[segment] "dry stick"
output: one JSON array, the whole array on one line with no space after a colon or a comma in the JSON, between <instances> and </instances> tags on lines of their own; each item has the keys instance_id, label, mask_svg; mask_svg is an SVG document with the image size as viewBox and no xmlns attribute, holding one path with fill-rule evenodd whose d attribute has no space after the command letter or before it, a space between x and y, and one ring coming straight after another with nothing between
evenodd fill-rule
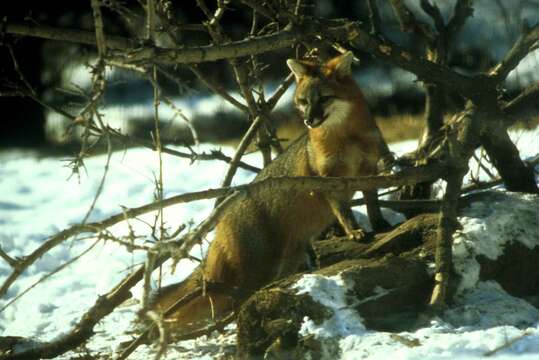
<instances>
[{"instance_id":1,"label":"dry stick","mask_svg":"<svg viewBox=\"0 0 539 360\"><path fill-rule=\"evenodd\" d=\"M95 27L95 38L99 56L102 60L106 53L106 42L104 33L104 29L102 15L100 7L100 0L91 0L91 4L93 12L94 21Z\"/></svg>"},{"instance_id":2,"label":"dry stick","mask_svg":"<svg viewBox=\"0 0 539 360\"><path fill-rule=\"evenodd\" d=\"M163 202L163 164L161 147L162 148L159 123L159 102L160 94L159 89L157 86L157 69L155 65L152 68L153 72L152 77L154 104L154 115L155 137L154 135L155 147L157 153L159 168L159 175L156 181L156 197L159 202ZM148 307L151 288L151 278L156 258L156 255L151 253L147 253L147 260L145 264L145 269L143 279L143 299L142 304L145 311ZM147 4L148 11L148 37L153 37L154 22L155 10L153 6L153 1L149 0ZM165 230L163 213L164 209L162 207L158 209L156 216L156 222L160 220L159 233L159 237L157 240L157 246L162 243ZM154 223L154 231L156 225Z\"/></svg>"},{"instance_id":3,"label":"dry stick","mask_svg":"<svg viewBox=\"0 0 539 360\"><path fill-rule=\"evenodd\" d=\"M249 113L253 122L257 120L262 122L256 126L258 130L257 134L259 138L259 148L263 157L263 167L267 166L271 161L271 149L268 142L267 135L263 127L259 126L267 119L262 114L253 95L250 87L248 84L246 65L240 65L237 61L233 60L231 63L237 84L240 88L243 97L248 105ZM252 138L244 137L248 142L244 150L250 145ZM243 152L239 154L239 158L243 157ZM238 151L237 151L235 156L238 155ZM229 169L233 166L230 164ZM234 168L233 172L235 172Z\"/></svg>"},{"instance_id":4,"label":"dry stick","mask_svg":"<svg viewBox=\"0 0 539 360\"><path fill-rule=\"evenodd\" d=\"M244 154L257 132L259 127L264 122L262 116L258 116L252 123L240 142L232 159L230 163L224 178L221 184L222 187L226 187L230 185L233 178L237 170L239 161Z\"/></svg>"},{"instance_id":5,"label":"dry stick","mask_svg":"<svg viewBox=\"0 0 539 360\"><path fill-rule=\"evenodd\" d=\"M523 29L522 34L506 55L502 61L489 71L489 76L495 79L495 81L499 83L503 81L508 75L532 49L536 45L539 40L539 23L531 28L529 28L526 24Z\"/></svg>"},{"instance_id":6,"label":"dry stick","mask_svg":"<svg viewBox=\"0 0 539 360\"><path fill-rule=\"evenodd\" d=\"M168 333L163 323L163 319L157 312L153 311L149 311L145 314L149 319L153 321L158 330L159 334L158 345L158 349L154 355L154 359L157 360L161 358L165 354L168 347L167 335Z\"/></svg>"},{"instance_id":7,"label":"dry stick","mask_svg":"<svg viewBox=\"0 0 539 360\"><path fill-rule=\"evenodd\" d=\"M16 267L18 265L18 261L10 257L7 253L2 250L1 245L0 248L0 257L6 261L12 268Z\"/></svg>"},{"instance_id":8,"label":"dry stick","mask_svg":"<svg viewBox=\"0 0 539 360\"><path fill-rule=\"evenodd\" d=\"M291 72L287 76L278 87L275 91L273 95L269 98L266 104L270 110L274 109L278 102L291 85L294 83L294 76Z\"/></svg>"},{"instance_id":9,"label":"dry stick","mask_svg":"<svg viewBox=\"0 0 539 360\"><path fill-rule=\"evenodd\" d=\"M420 5L423 11L431 17L438 32L440 32L440 33L445 31L445 25L443 17L440 11L440 10L436 4L432 4L431 5L430 0L421 0Z\"/></svg>"},{"instance_id":10,"label":"dry stick","mask_svg":"<svg viewBox=\"0 0 539 360\"><path fill-rule=\"evenodd\" d=\"M369 12L370 30L371 35L377 35L381 34L381 21L378 8L376 2L376 0L367 0L368 10Z\"/></svg>"},{"instance_id":11,"label":"dry stick","mask_svg":"<svg viewBox=\"0 0 539 360\"><path fill-rule=\"evenodd\" d=\"M248 83L248 71L246 63L241 64L235 59L229 59L229 63L232 68L236 82L247 105L247 111L254 125L256 120L262 121L266 119L260 115L260 110L254 97L251 89ZM225 9L223 2L218 2L218 7L213 17L205 7L205 0L197 0L197 4L201 7L206 14L209 20L208 27L209 32L216 44L220 44L227 39L224 31L218 21L223 14ZM253 138L247 134L242 140L243 147L238 148L233 158L236 162L240 160ZM222 183L222 186L229 186L236 171L237 165L232 161L227 171L225 178ZM268 145L260 146L263 157L263 162L264 168L271 160L271 150ZM263 137L263 129L260 129L260 124L256 124L255 128L258 128L258 133L259 137ZM249 70L255 71L252 67ZM249 132L253 126L248 129ZM216 203L218 205L219 199Z\"/></svg>"},{"instance_id":12,"label":"dry stick","mask_svg":"<svg viewBox=\"0 0 539 360\"><path fill-rule=\"evenodd\" d=\"M473 157L476 161L478 165L478 175L479 173L479 169L481 169L489 176L491 180L493 180L497 177L485 166L487 165L483 164L482 159L484 159L484 154L482 151L481 158L477 158L477 157L474 152Z\"/></svg>"},{"instance_id":13,"label":"dry stick","mask_svg":"<svg viewBox=\"0 0 539 360\"><path fill-rule=\"evenodd\" d=\"M146 5L147 23L146 32L147 30L146 37L149 40L153 39L155 34L156 28L156 11L155 4L154 0L147 0Z\"/></svg>"},{"instance_id":14,"label":"dry stick","mask_svg":"<svg viewBox=\"0 0 539 360\"><path fill-rule=\"evenodd\" d=\"M271 20L275 21L279 18L279 14L274 12L270 9L262 5L259 1L255 0L241 0L241 2L250 7L258 13Z\"/></svg>"},{"instance_id":15,"label":"dry stick","mask_svg":"<svg viewBox=\"0 0 539 360\"><path fill-rule=\"evenodd\" d=\"M64 230L48 239L39 247L30 254L21 258L17 266L3 283L0 289L0 297L4 296L9 288L22 272L36 261L44 254L70 237L84 232L95 233L130 218L133 218L158 209L182 203L225 196L235 191L256 190L267 186L276 189L288 189L292 191L312 191L323 192L360 191L391 187L408 185L436 179L442 175L446 166L434 163L404 170L400 173L389 175L354 178L306 177L272 177L248 184L231 187L212 189L182 194L165 199L161 202L157 201L137 208L132 208L101 221L82 225L76 225Z\"/></svg>"},{"instance_id":16,"label":"dry stick","mask_svg":"<svg viewBox=\"0 0 539 360\"><path fill-rule=\"evenodd\" d=\"M380 206L392 209L396 211L400 211L412 209L420 209L424 212L439 212L442 202L441 200L379 200ZM498 175L495 178L489 181L473 183L463 186L460 191L461 195L464 195L475 191L488 189L498 185L503 184L503 180ZM525 162L527 166L533 169L539 164L539 155L537 155L532 159ZM360 206L365 204L363 197L358 199L355 199L350 202L350 206ZM468 197L459 197L459 208L469 205ZM382 196L395 191L389 191L378 196Z\"/></svg>"},{"instance_id":17,"label":"dry stick","mask_svg":"<svg viewBox=\"0 0 539 360\"><path fill-rule=\"evenodd\" d=\"M175 249L173 251L175 259L185 258L195 244L200 242L215 225L223 215L225 210L229 205L231 203L236 200L240 193L236 192L226 198L222 203L215 207L211 215L199 225L196 231L186 237L179 250ZM163 317L168 317L182 307L186 303L202 294L202 288L198 287L178 300L165 311ZM117 360L125 359L140 345L146 341L149 333L153 330L153 326L150 326L140 335L124 349Z\"/></svg>"},{"instance_id":18,"label":"dry stick","mask_svg":"<svg viewBox=\"0 0 539 360\"><path fill-rule=\"evenodd\" d=\"M436 245L435 258L436 267L435 278L435 285L431 297L430 304L435 311L441 310L446 301L449 281L449 276L452 264L452 236L458 225L457 215L458 205L458 201L463 178L465 172L460 169L456 169L446 177L447 185L441 207Z\"/></svg>"},{"instance_id":19,"label":"dry stick","mask_svg":"<svg viewBox=\"0 0 539 360\"><path fill-rule=\"evenodd\" d=\"M29 256L26 256L17 261L16 265L12 273L4 282L0 288L0 297L4 296L11 285L22 272L40 257L48 250L42 252L38 251L43 247L40 247ZM72 117L74 120L86 118L88 113L95 112L96 105L104 91L104 83L101 81L102 75L99 71L95 76L93 87L95 92L90 101L77 117ZM96 203L102 191L103 185L108 171L111 154L111 148L110 139L107 134L108 153L107 160L102 178L99 186L91 205L82 222L79 226L84 227L86 222ZM35 93L29 83L25 81L25 84L28 88L30 96L35 99ZM16 59L12 53L14 63L17 64ZM36 257L32 256L34 254L40 254ZM66 238L58 242L59 245L62 241L68 238Z\"/></svg>"},{"instance_id":20,"label":"dry stick","mask_svg":"<svg viewBox=\"0 0 539 360\"><path fill-rule=\"evenodd\" d=\"M525 165L520 156L517 148L510 138L505 125L500 121L496 122L487 123L487 128L481 132L480 137L481 144L484 148L492 163L504 181L507 190L511 191L533 193L539 193L533 170Z\"/></svg>"},{"instance_id":21,"label":"dry stick","mask_svg":"<svg viewBox=\"0 0 539 360\"><path fill-rule=\"evenodd\" d=\"M196 65L190 65L189 68L197 77L202 83L212 91L217 94L244 113L248 113L248 107L243 104L230 95L220 84L214 82L209 78L204 75L198 68Z\"/></svg>"},{"instance_id":22,"label":"dry stick","mask_svg":"<svg viewBox=\"0 0 539 360\"><path fill-rule=\"evenodd\" d=\"M435 39L435 35L430 26L422 21L417 20L413 14L402 0L390 0L390 3L397 18L399 22L402 32L414 32L419 34L425 38L429 41L433 41Z\"/></svg>"},{"instance_id":23,"label":"dry stick","mask_svg":"<svg viewBox=\"0 0 539 360\"><path fill-rule=\"evenodd\" d=\"M216 330L221 330L226 325L234 320L236 314L232 311L230 314L219 320L218 320L204 328L198 330L194 330L191 332L181 334L177 336L174 336L174 341L178 341L191 339L199 337L203 335L207 335L211 333Z\"/></svg>"},{"instance_id":24,"label":"dry stick","mask_svg":"<svg viewBox=\"0 0 539 360\"><path fill-rule=\"evenodd\" d=\"M194 245L201 242L206 235L211 231L222 217L227 207L232 203L237 200L242 193L238 191L235 191L228 196L217 206L213 210L209 217L200 223L197 229L183 238L179 247L173 248L171 252L175 259L179 259L187 257Z\"/></svg>"},{"instance_id":25,"label":"dry stick","mask_svg":"<svg viewBox=\"0 0 539 360\"><path fill-rule=\"evenodd\" d=\"M106 48L123 51L127 52L126 57L121 59L127 63L158 63L174 65L216 61L221 59L234 58L263 53L291 46L296 43L299 33L286 29L269 35L264 35L250 39L229 42L221 45L215 45L188 47L182 49L154 47L141 47L138 42L127 38L106 35ZM95 33L85 31L15 23L8 23L5 28L7 33L53 40L71 42L96 46Z\"/></svg>"},{"instance_id":26,"label":"dry stick","mask_svg":"<svg viewBox=\"0 0 539 360\"><path fill-rule=\"evenodd\" d=\"M33 23L15 23L11 22L6 25L6 33L24 36L36 37L45 39L77 43L96 46L96 36L95 32L80 30L54 27L42 25L36 25ZM106 47L110 49L126 50L134 48L138 45L138 41L128 38L106 35Z\"/></svg>"},{"instance_id":27,"label":"dry stick","mask_svg":"<svg viewBox=\"0 0 539 360\"><path fill-rule=\"evenodd\" d=\"M448 42L452 40L464 25L468 18L473 16L474 11L473 6L473 0L457 0L454 7L453 14L452 18L450 19L445 27L448 39Z\"/></svg>"},{"instance_id":28,"label":"dry stick","mask_svg":"<svg viewBox=\"0 0 539 360\"><path fill-rule=\"evenodd\" d=\"M186 124L190 131L193 138L194 145L199 145L200 143L197 130L194 126L192 121L183 113L181 109L176 106L172 100L167 96L163 95L161 90L161 93L160 98L177 114L173 117L179 116Z\"/></svg>"}]
</instances>

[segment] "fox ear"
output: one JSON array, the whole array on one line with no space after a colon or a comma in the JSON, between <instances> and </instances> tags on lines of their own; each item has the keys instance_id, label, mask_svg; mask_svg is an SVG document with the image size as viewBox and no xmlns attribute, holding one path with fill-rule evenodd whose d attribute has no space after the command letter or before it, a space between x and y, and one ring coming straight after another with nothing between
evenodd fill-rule
<instances>
[{"instance_id":1,"label":"fox ear","mask_svg":"<svg viewBox=\"0 0 539 360\"><path fill-rule=\"evenodd\" d=\"M352 52L351 51L347 51L347 52L336 58L335 66L335 70L334 70L337 77L344 77L349 76L352 74L351 67L353 60L354 56Z\"/></svg>"},{"instance_id":2,"label":"fox ear","mask_svg":"<svg viewBox=\"0 0 539 360\"><path fill-rule=\"evenodd\" d=\"M287 61L287 65L294 75L297 83L299 80L299 78L307 74L308 72L307 66L300 62L300 61L293 59L288 59Z\"/></svg>"}]
</instances>

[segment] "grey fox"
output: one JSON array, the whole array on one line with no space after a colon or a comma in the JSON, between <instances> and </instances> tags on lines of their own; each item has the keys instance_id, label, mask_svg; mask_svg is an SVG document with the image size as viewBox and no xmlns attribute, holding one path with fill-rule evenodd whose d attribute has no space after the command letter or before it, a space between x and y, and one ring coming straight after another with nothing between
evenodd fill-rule
<instances>
[{"instance_id":1,"label":"grey fox","mask_svg":"<svg viewBox=\"0 0 539 360\"><path fill-rule=\"evenodd\" d=\"M165 310L183 296L202 284L202 279L209 283L220 284L221 288L238 289L242 295L234 297L229 293L208 288L205 294L190 301L170 317L176 331L188 331L201 326L206 321L222 316L248 295L271 281L296 272L305 259L304 255L311 239L321 234L336 218L351 238L359 236L343 210L353 194L344 193L335 198L328 198L322 194L267 188L251 191L231 204L220 222L216 225L215 237L209 249L205 262L185 281L162 289L156 298L155 307L160 310ZM387 146L368 109L361 91L351 76L352 53L348 52L321 65L306 61L288 59L287 64L295 76L297 85L294 101L302 116L308 129L306 134L291 144L289 148L259 173L254 182L276 176L355 176L376 174L378 161L389 153ZM374 228L387 226L378 206L376 191L363 192L366 199L369 218Z\"/></svg>"}]
</instances>

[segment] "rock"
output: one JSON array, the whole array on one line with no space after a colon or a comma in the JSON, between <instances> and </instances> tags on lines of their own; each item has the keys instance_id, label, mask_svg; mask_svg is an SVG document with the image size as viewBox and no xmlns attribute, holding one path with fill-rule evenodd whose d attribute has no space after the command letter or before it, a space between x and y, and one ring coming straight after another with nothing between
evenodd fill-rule
<instances>
[{"instance_id":1,"label":"rock","mask_svg":"<svg viewBox=\"0 0 539 360\"><path fill-rule=\"evenodd\" d=\"M258 291L243 304L238 317L238 351L240 358L274 358L278 359L319 358L321 349L325 352L325 359L338 355L338 339L346 334L347 329L354 328L361 333L365 328L393 332L413 329L423 325L428 318L424 316L433 286L433 270L438 218L438 214L423 214L407 221L388 233L368 236L366 242L360 243L341 238L319 241L313 244L321 269L310 274L297 274L278 281ZM473 252L466 255L474 257L480 267L478 281L495 280L510 295L535 300L538 304L539 292L539 246L526 246L510 236L518 236L520 230L509 228L512 220L505 219L505 236L501 255L494 259ZM490 209L488 204L476 207L496 221L497 215L512 210L508 209ZM476 236L483 214L467 212L468 221L474 221ZM316 336L304 329L332 329L331 324L335 324L334 333ZM518 202L514 205L526 207L527 198L520 205L518 195L494 195ZM450 293L455 290L461 279L454 272L451 277ZM348 316L336 319L337 310L345 309ZM485 247L485 239L480 237L476 241Z\"/></svg>"}]
</instances>

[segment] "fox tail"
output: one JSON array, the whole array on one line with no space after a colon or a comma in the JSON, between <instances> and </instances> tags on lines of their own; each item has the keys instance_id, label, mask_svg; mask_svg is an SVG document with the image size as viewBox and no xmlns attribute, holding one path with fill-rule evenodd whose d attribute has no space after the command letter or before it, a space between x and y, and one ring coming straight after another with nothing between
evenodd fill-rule
<instances>
[{"instance_id":1,"label":"fox tail","mask_svg":"<svg viewBox=\"0 0 539 360\"><path fill-rule=\"evenodd\" d=\"M211 287L205 286L202 280L202 272L198 268L188 278L181 282L163 287L156 294L151 303L151 308L163 314L163 316L173 332L191 332L201 328L220 319L234 309L235 299L224 291L217 291Z\"/></svg>"}]
</instances>

